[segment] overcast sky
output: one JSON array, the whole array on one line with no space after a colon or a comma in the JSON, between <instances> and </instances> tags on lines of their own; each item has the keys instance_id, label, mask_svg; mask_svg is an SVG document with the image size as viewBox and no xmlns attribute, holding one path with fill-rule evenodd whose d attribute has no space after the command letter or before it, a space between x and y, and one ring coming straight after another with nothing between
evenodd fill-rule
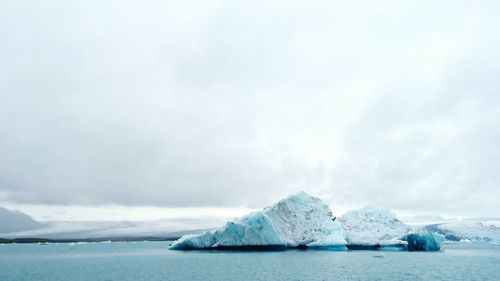
<instances>
[{"instance_id":1,"label":"overcast sky","mask_svg":"<svg viewBox=\"0 0 500 281\"><path fill-rule=\"evenodd\" d=\"M324 199L336 213L366 205L382 206L410 214L438 214L462 216L500 216L500 1L161 1L0 1L0 205L26 210L39 219L93 219L112 209L118 218L171 216L184 212L236 216L249 209L261 208L292 192L303 190Z\"/></svg>"}]
</instances>

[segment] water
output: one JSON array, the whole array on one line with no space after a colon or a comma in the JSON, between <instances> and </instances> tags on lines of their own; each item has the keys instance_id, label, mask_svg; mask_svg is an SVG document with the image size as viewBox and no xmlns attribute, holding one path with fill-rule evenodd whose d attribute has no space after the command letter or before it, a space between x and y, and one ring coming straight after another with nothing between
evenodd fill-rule
<instances>
[{"instance_id":1,"label":"water","mask_svg":"<svg viewBox=\"0 0 500 281\"><path fill-rule=\"evenodd\" d=\"M0 281L38 281L117 280L121 281L158 280L318 280L500 280L500 246L481 244L464 243L446 246L444 251L431 253L412 252L351 251L347 252L309 251L294 250L281 252L208 252L204 251L190 252L171 251L166 249L168 242L136 242L126 243L51 244L47 245L31 244L22 244L0 245Z\"/></svg>"}]
</instances>

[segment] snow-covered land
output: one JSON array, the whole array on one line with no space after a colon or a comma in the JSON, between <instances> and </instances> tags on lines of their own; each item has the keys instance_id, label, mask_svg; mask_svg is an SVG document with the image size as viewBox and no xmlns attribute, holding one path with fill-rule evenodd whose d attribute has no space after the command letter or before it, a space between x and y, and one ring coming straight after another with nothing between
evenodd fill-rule
<instances>
[{"instance_id":1,"label":"snow-covered land","mask_svg":"<svg viewBox=\"0 0 500 281\"><path fill-rule=\"evenodd\" d=\"M341 224L333 215L329 207L320 200L303 192L299 192L284 199L269 207L227 223L224 227L196 235L186 235L171 245L169 249L199 249L233 247L264 247L268 246L289 247L304 247L325 248L345 250L347 244Z\"/></svg>"},{"instance_id":2,"label":"snow-covered land","mask_svg":"<svg viewBox=\"0 0 500 281\"><path fill-rule=\"evenodd\" d=\"M429 225L425 227L428 231L442 235L448 240L453 241L469 240L472 241L483 241L487 242L500 243L500 227L492 225L486 225L480 222L456 221L458 222L453 222L438 224Z\"/></svg>"},{"instance_id":3,"label":"snow-covered land","mask_svg":"<svg viewBox=\"0 0 500 281\"><path fill-rule=\"evenodd\" d=\"M58 240L103 239L112 239L119 238L125 239L158 238L165 239L172 238L176 238L188 233L198 233L207 229L211 229L223 222L219 220L201 220L195 219L191 220L187 219L163 219L165 220L147 221L54 221L44 222L44 227L36 229L11 232L0 232L0 238L12 239L19 238L33 238Z\"/></svg>"},{"instance_id":4,"label":"snow-covered land","mask_svg":"<svg viewBox=\"0 0 500 281\"><path fill-rule=\"evenodd\" d=\"M409 226L403 223L394 213L386 209L370 207L349 211L343 215L340 219L346 234L346 239L349 245L356 246L382 246L405 245L407 242L400 240L403 236L413 230Z\"/></svg>"}]
</instances>

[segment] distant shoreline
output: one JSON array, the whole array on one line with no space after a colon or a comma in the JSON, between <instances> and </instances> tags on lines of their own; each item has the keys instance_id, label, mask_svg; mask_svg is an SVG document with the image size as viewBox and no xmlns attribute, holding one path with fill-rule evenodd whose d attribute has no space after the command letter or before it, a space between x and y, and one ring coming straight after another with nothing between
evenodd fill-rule
<instances>
[{"instance_id":1,"label":"distant shoreline","mask_svg":"<svg viewBox=\"0 0 500 281\"><path fill-rule=\"evenodd\" d=\"M181 237L105 237L101 238L96 238L74 239L56 239L34 238L11 238L13 239L0 238L0 244L22 244L45 243L73 243L86 242L90 243L97 242L135 242L148 241L152 242L167 241L171 241L179 239Z\"/></svg>"}]
</instances>

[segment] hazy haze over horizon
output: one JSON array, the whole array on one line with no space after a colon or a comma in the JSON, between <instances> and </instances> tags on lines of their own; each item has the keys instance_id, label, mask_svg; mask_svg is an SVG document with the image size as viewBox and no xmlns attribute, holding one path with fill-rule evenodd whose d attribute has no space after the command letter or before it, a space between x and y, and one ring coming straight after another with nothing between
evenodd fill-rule
<instances>
[{"instance_id":1,"label":"hazy haze over horizon","mask_svg":"<svg viewBox=\"0 0 500 281\"><path fill-rule=\"evenodd\" d=\"M246 2L218 1L43 1L4 1L0 5L0 192L0 206L22 210L39 219L138 219L172 217L234 217L268 205L300 189L323 199L337 213L367 205L391 208L402 214L430 214L491 217L500 216L500 82L500 1L372 1L368 2L316 1L258 1Z\"/></svg>"}]
</instances>

